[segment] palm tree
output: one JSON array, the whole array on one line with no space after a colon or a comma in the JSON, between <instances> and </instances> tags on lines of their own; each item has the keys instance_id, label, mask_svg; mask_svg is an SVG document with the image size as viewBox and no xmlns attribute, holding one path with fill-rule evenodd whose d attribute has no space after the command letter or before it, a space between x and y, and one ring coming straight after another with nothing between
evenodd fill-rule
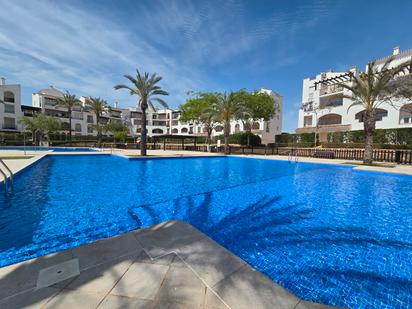
<instances>
[{"instance_id":1,"label":"palm tree","mask_svg":"<svg viewBox=\"0 0 412 309\"><path fill-rule=\"evenodd\" d=\"M66 108L68 112L69 122L69 137L70 147L72 144L72 111L75 106L79 106L81 102L80 101L76 96L71 94L67 91L63 96L63 98L59 99L58 98L57 105Z\"/></svg>"},{"instance_id":2,"label":"palm tree","mask_svg":"<svg viewBox=\"0 0 412 309\"><path fill-rule=\"evenodd\" d=\"M393 105L391 99L397 95L396 87L393 86L393 80L410 65L410 61L391 68L388 68L393 60L391 56L388 60L386 60L382 67L377 66L375 61L368 63L366 72L353 75L350 83L343 82L338 84L339 85L350 92L350 95L343 94L343 97L354 101L348 108L349 109L354 106L361 106L364 108L363 115L364 129L366 137L364 157L363 163L367 164L371 164L373 160L373 138L375 130L376 120L375 115L376 111L380 104L385 103Z\"/></svg>"},{"instance_id":3,"label":"palm tree","mask_svg":"<svg viewBox=\"0 0 412 309\"><path fill-rule=\"evenodd\" d=\"M100 118L103 112L107 106L108 105L106 101L100 98L91 98L93 97L86 99L86 105L89 110L93 112L96 116L96 123L95 127L97 131L98 135L97 134L98 140L98 145L99 149L101 147L102 139L102 132L104 128L100 124Z\"/></svg>"},{"instance_id":4,"label":"palm tree","mask_svg":"<svg viewBox=\"0 0 412 309\"><path fill-rule=\"evenodd\" d=\"M141 141L141 156L147 156L147 140L146 117L146 112L150 104L153 109L153 101L158 102L166 108L169 106L161 99L155 96L160 95L168 95L167 91L160 89L162 88L156 84L161 81L162 77L157 75L156 73L149 75L149 73L140 74L139 70L136 70L136 77L129 75L123 75L134 85L131 87L127 85L121 84L114 86L114 89L125 89L129 90L131 95L136 95L140 98L138 103L142 111L142 118Z\"/></svg>"},{"instance_id":5,"label":"palm tree","mask_svg":"<svg viewBox=\"0 0 412 309\"><path fill-rule=\"evenodd\" d=\"M223 125L224 129L224 134L225 154L229 154L229 147L228 140L230 132L230 121L237 115L241 113L241 111L245 109L244 105L237 95L233 91L228 94L226 93L218 94L214 106L215 111L216 109L217 116L219 120Z\"/></svg>"}]
</instances>

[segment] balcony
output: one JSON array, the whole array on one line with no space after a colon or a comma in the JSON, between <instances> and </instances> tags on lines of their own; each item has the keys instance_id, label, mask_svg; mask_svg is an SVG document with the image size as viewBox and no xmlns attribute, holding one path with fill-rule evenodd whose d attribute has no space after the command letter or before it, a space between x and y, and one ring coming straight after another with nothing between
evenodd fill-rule
<instances>
[{"instance_id":1,"label":"balcony","mask_svg":"<svg viewBox=\"0 0 412 309\"><path fill-rule=\"evenodd\" d=\"M312 112L313 110L313 101L310 101L302 103L301 108L304 112Z\"/></svg>"},{"instance_id":2,"label":"balcony","mask_svg":"<svg viewBox=\"0 0 412 309\"><path fill-rule=\"evenodd\" d=\"M330 85L324 86L323 83L319 91L319 96L325 96L334 94L343 92L344 88L339 85L335 84L336 85Z\"/></svg>"}]
</instances>

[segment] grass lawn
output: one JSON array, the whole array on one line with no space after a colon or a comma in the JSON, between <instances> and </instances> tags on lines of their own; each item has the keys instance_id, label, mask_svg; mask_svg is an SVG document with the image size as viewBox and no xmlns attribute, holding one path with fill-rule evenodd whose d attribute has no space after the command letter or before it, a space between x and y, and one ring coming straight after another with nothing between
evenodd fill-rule
<instances>
[{"instance_id":1,"label":"grass lawn","mask_svg":"<svg viewBox=\"0 0 412 309\"><path fill-rule=\"evenodd\" d=\"M32 156L0 156L0 159L5 160L15 160L26 159L30 159L34 157Z\"/></svg>"}]
</instances>

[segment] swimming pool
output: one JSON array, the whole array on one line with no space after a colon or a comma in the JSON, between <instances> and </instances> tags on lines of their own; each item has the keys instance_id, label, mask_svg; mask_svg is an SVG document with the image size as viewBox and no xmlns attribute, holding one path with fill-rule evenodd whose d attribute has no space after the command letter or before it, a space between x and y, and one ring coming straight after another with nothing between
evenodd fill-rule
<instances>
[{"instance_id":1,"label":"swimming pool","mask_svg":"<svg viewBox=\"0 0 412 309\"><path fill-rule=\"evenodd\" d=\"M101 150L93 148L75 147L38 147L32 146L22 147L2 146L1 145L0 150L18 150L25 151L23 150L30 151L47 151L49 150L55 152L97 152Z\"/></svg>"},{"instance_id":2,"label":"swimming pool","mask_svg":"<svg viewBox=\"0 0 412 309\"><path fill-rule=\"evenodd\" d=\"M348 166L339 166L232 157L130 160L110 155L88 156L76 156L52 155L44 158L15 176L13 195L0 195L0 265L5 265L40 255L75 246L101 238L171 219L185 220L303 299L339 306L362 308L404 308L412 304L412 220L411 215L412 177L408 176L357 171Z\"/></svg>"}]
</instances>

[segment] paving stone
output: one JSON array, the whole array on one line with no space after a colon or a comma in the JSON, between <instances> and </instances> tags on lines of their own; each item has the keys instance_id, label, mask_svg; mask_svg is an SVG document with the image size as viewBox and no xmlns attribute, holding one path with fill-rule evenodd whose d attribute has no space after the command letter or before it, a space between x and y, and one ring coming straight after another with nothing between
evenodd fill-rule
<instances>
[{"instance_id":1,"label":"paving stone","mask_svg":"<svg viewBox=\"0 0 412 309\"><path fill-rule=\"evenodd\" d=\"M121 296L108 295L100 305L97 309L153 309L154 305L153 301L133 298Z\"/></svg>"},{"instance_id":2,"label":"paving stone","mask_svg":"<svg viewBox=\"0 0 412 309\"><path fill-rule=\"evenodd\" d=\"M65 281L76 276L80 275L78 259L73 259L45 268L41 269L38 276L36 287L36 289L52 286L54 284Z\"/></svg>"},{"instance_id":3,"label":"paving stone","mask_svg":"<svg viewBox=\"0 0 412 309\"><path fill-rule=\"evenodd\" d=\"M212 309L230 309L230 307L225 304L218 296L209 289L207 289L205 299L205 308Z\"/></svg>"},{"instance_id":4,"label":"paving stone","mask_svg":"<svg viewBox=\"0 0 412 309\"><path fill-rule=\"evenodd\" d=\"M88 268L117 258L118 257L123 256L137 252L141 252L142 248L140 247L133 234L129 233L120 235L100 240L93 243L74 248L72 249L74 257L79 259L80 270Z\"/></svg>"},{"instance_id":5,"label":"paving stone","mask_svg":"<svg viewBox=\"0 0 412 309\"><path fill-rule=\"evenodd\" d=\"M202 279L205 282L210 286L212 286L226 277L246 264L245 262L217 243L208 237L180 248L178 250L179 257L183 259ZM181 263L177 258L173 264L176 265Z\"/></svg>"},{"instance_id":6,"label":"paving stone","mask_svg":"<svg viewBox=\"0 0 412 309\"><path fill-rule=\"evenodd\" d=\"M150 258L143 250L142 253L137 257L136 261L138 262L152 264L166 265L168 266L173 262L176 257L177 256L173 253L167 254L158 258Z\"/></svg>"},{"instance_id":7,"label":"paving stone","mask_svg":"<svg viewBox=\"0 0 412 309\"><path fill-rule=\"evenodd\" d=\"M337 307L334 307L322 304L312 302L308 301L301 301L296 307L295 309L332 309Z\"/></svg>"},{"instance_id":8,"label":"paving stone","mask_svg":"<svg viewBox=\"0 0 412 309\"><path fill-rule=\"evenodd\" d=\"M174 251L178 248L194 242L207 236L190 225L182 221L173 220L156 225L148 229L145 229L135 234L139 242L148 253L153 257L166 254Z\"/></svg>"},{"instance_id":9,"label":"paving stone","mask_svg":"<svg viewBox=\"0 0 412 309\"><path fill-rule=\"evenodd\" d=\"M190 268L176 267L171 266L156 298L163 301L175 302L194 305L201 305L204 303L204 299L206 291L206 287Z\"/></svg>"},{"instance_id":10,"label":"paving stone","mask_svg":"<svg viewBox=\"0 0 412 309\"><path fill-rule=\"evenodd\" d=\"M125 296L149 300L154 300L155 297L164 279L166 273L169 267L164 265L141 263L133 263L121 279L116 285L110 293L112 295Z\"/></svg>"},{"instance_id":11,"label":"paving stone","mask_svg":"<svg viewBox=\"0 0 412 309\"><path fill-rule=\"evenodd\" d=\"M76 289L88 292L94 292L107 294L124 274L130 266L134 261L134 258L124 258L87 269L87 270L82 271L80 275L65 287L67 289Z\"/></svg>"},{"instance_id":12,"label":"paving stone","mask_svg":"<svg viewBox=\"0 0 412 309\"><path fill-rule=\"evenodd\" d=\"M1 268L0 269L0 300L6 297L22 292L26 291L35 287L40 270L69 260L73 258L72 252L68 250L51 254Z\"/></svg>"},{"instance_id":13,"label":"paving stone","mask_svg":"<svg viewBox=\"0 0 412 309\"><path fill-rule=\"evenodd\" d=\"M4 301L0 302L0 308L15 309L19 309L23 308L28 309L37 309L44 305L50 298L57 294L61 290L55 288L47 287L37 290L32 290L28 292L16 295L10 298L5 299Z\"/></svg>"},{"instance_id":14,"label":"paving stone","mask_svg":"<svg viewBox=\"0 0 412 309\"><path fill-rule=\"evenodd\" d=\"M93 309L97 307L99 303L103 300L105 294L101 293L91 293L78 290L63 290L52 298L42 309L65 309L69 308L84 309Z\"/></svg>"},{"instance_id":15,"label":"paving stone","mask_svg":"<svg viewBox=\"0 0 412 309\"><path fill-rule=\"evenodd\" d=\"M204 306L200 305L196 305L178 302L162 300L155 304L154 309L205 309Z\"/></svg>"},{"instance_id":16,"label":"paving stone","mask_svg":"<svg viewBox=\"0 0 412 309\"><path fill-rule=\"evenodd\" d=\"M288 308L293 308L298 304L299 299L291 293L282 287L276 284L267 277L251 268L250 266L246 265L223 280L213 287L214 291L232 308L243 309L256 308L267 309ZM209 291L206 296L206 303L212 306L216 306L215 302L216 298L211 296Z\"/></svg>"}]
</instances>

